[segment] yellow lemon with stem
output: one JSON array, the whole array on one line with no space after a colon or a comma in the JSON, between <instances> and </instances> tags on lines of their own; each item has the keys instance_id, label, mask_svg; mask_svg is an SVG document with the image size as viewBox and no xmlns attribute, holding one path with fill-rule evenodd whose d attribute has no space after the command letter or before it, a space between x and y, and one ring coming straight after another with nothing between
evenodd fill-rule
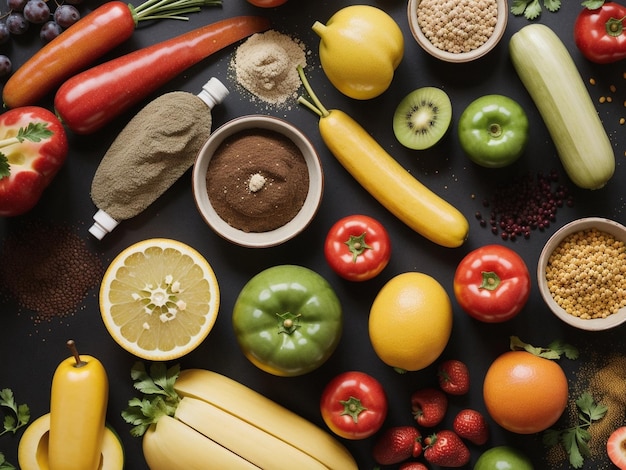
<instances>
[{"instance_id":1,"label":"yellow lemon with stem","mask_svg":"<svg viewBox=\"0 0 626 470\"><path fill-rule=\"evenodd\" d=\"M118 344L131 353L143 359L154 361L165 361L179 358L195 349L207 336L215 323L219 309L220 295L217 279L210 265L200 253L184 243L170 239L154 238L139 242L125 249L111 262L104 275L99 294L101 315L107 330Z\"/></svg>"},{"instance_id":2,"label":"yellow lemon with stem","mask_svg":"<svg viewBox=\"0 0 626 470\"><path fill-rule=\"evenodd\" d=\"M450 298L441 284L435 279L427 274L416 272L407 272L395 276L382 287L373 302L369 317L369 336L375 352L384 363L400 371L416 371L428 367L439 357L447 345L451 334L453 319L453 312Z\"/></svg>"}]
</instances>

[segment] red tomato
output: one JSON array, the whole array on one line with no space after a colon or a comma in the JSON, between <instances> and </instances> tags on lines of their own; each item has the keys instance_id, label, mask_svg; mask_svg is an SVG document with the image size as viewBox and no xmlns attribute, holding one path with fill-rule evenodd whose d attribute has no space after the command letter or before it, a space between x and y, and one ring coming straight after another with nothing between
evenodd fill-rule
<instances>
[{"instance_id":1,"label":"red tomato","mask_svg":"<svg viewBox=\"0 0 626 470\"><path fill-rule=\"evenodd\" d=\"M351 215L341 219L332 226L327 235L324 248L324 255L329 265L339 276L351 281L365 281L378 275L388 264L391 254L391 246L389 236L387 232L380 222L368 216L362 215Z\"/></svg>"},{"instance_id":2,"label":"red tomato","mask_svg":"<svg viewBox=\"0 0 626 470\"><path fill-rule=\"evenodd\" d=\"M285 3L286 3L287 0L248 0L249 3L258 7L266 8L270 8L279 6Z\"/></svg>"},{"instance_id":3,"label":"red tomato","mask_svg":"<svg viewBox=\"0 0 626 470\"><path fill-rule=\"evenodd\" d=\"M454 278L454 291L456 299L463 309L472 317L482 321L492 323L501 322L511 319L519 313L527 302L531 287L529 271L523 259L512 249L496 244L481 247L469 253L458 265Z\"/></svg>"},{"instance_id":4,"label":"red tomato","mask_svg":"<svg viewBox=\"0 0 626 470\"><path fill-rule=\"evenodd\" d=\"M349 371L338 375L327 384L322 394L320 406L322 417L330 430L342 438L354 440L364 439L374 434L380 429L386 418L388 406L386 395L380 381L365 373L357 371Z\"/></svg>"},{"instance_id":5,"label":"red tomato","mask_svg":"<svg viewBox=\"0 0 626 470\"><path fill-rule=\"evenodd\" d=\"M603 64L617 62L626 58L626 7L614 2L604 2L597 8L585 8L579 14L574 25L574 37L576 46L587 59L593 62Z\"/></svg>"}]
</instances>

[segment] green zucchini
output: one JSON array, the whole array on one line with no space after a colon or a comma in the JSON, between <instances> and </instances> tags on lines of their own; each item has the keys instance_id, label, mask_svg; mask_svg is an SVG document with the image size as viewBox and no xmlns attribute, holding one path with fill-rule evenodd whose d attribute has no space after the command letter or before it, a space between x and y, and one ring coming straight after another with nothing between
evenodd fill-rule
<instances>
[{"instance_id":1,"label":"green zucchini","mask_svg":"<svg viewBox=\"0 0 626 470\"><path fill-rule=\"evenodd\" d=\"M540 113L554 143L559 157L568 176L578 186L585 189L599 189L609 181L615 171L615 155L608 136L580 74L571 56L563 43L550 28L542 24L531 24L524 27L512 36L509 43L509 51L514 68L529 93Z\"/></svg>"}]
</instances>

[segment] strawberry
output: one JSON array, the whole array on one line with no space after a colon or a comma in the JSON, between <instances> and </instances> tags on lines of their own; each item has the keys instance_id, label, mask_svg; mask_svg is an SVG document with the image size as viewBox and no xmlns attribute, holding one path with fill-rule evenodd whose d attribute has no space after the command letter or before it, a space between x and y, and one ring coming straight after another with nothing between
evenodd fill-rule
<instances>
[{"instance_id":1,"label":"strawberry","mask_svg":"<svg viewBox=\"0 0 626 470\"><path fill-rule=\"evenodd\" d=\"M412 461L413 462L408 462L401 464L398 470L428 470L428 467L424 464L420 462Z\"/></svg>"},{"instance_id":2,"label":"strawberry","mask_svg":"<svg viewBox=\"0 0 626 470\"><path fill-rule=\"evenodd\" d=\"M380 435L373 448L373 456L375 461L381 465L391 465L402 462L412 457L417 457L421 455L422 451L421 434L417 428L413 426L395 426L387 429Z\"/></svg>"},{"instance_id":3,"label":"strawberry","mask_svg":"<svg viewBox=\"0 0 626 470\"><path fill-rule=\"evenodd\" d=\"M423 388L413 393L411 397L411 405L414 418L419 425L426 427L433 427L437 425L444 419L447 408L448 402L446 395L441 391L435 388Z\"/></svg>"},{"instance_id":4,"label":"strawberry","mask_svg":"<svg viewBox=\"0 0 626 470\"><path fill-rule=\"evenodd\" d=\"M607 442L607 450L608 456L612 463L621 470L626 470L626 426L622 426L613 431Z\"/></svg>"},{"instance_id":5,"label":"strawberry","mask_svg":"<svg viewBox=\"0 0 626 470\"><path fill-rule=\"evenodd\" d=\"M426 437L424 440L424 457L430 464L446 467L460 467L469 463L470 457L470 451L457 434L449 430L442 430L437 433Z\"/></svg>"},{"instance_id":6,"label":"strawberry","mask_svg":"<svg viewBox=\"0 0 626 470\"><path fill-rule=\"evenodd\" d=\"M489 435L487 423L483 415L478 411L471 409L464 409L457 414L453 422L453 429L460 437L465 439L476 445L482 445L487 442Z\"/></svg>"},{"instance_id":7,"label":"strawberry","mask_svg":"<svg viewBox=\"0 0 626 470\"><path fill-rule=\"evenodd\" d=\"M442 390L451 395L464 395L469 391L470 381L469 370L465 363L459 360L447 360L439 365L437 374L440 386Z\"/></svg>"}]
</instances>

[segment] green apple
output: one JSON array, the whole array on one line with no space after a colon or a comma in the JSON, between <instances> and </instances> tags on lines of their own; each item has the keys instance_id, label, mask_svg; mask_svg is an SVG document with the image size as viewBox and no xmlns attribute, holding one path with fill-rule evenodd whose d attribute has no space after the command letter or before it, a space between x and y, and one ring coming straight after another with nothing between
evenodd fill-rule
<instances>
[{"instance_id":1,"label":"green apple","mask_svg":"<svg viewBox=\"0 0 626 470\"><path fill-rule=\"evenodd\" d=\"M533 465L528 457L524 453L519 450L509 446L497 446L485 451L479 458L474 466L474 470L534 470Z\"/></svg>"}]
</instances>

